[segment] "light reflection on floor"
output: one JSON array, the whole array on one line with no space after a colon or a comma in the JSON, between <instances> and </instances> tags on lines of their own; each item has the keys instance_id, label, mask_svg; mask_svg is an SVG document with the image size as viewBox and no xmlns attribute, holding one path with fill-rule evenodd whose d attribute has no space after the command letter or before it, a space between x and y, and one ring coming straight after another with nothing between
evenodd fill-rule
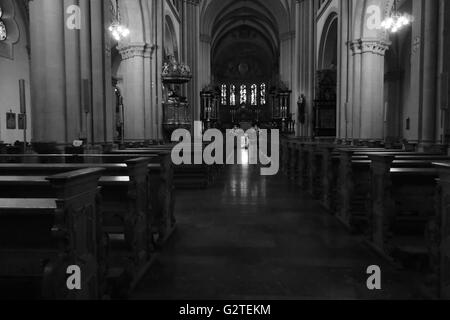
<instances>
[{"instance_id":1,"label":"light reflection on floor","mask_svg":"<svg viewBox=\"0 0 450 320\"><path fill-rule=\"evenodd\" d=\"M249 150L244 148L244 149L241 150L241 162L243 166L248 166L249 164Z\"/></svg>"},{"instance_id":2,"label":"light reflection on floor","mask_svg":"<svg viewBox=\"0 0 450 320\"><path fill-rule=\"evenodd\" d=\"M174 299L187 300L204 299L236 300L287 299L422 299L421 295L412 283L410 274L394 268L362 244L359 238L347 232L337 220L301 189L282 176L260 176L260 166L228 165L215 183L207 189L181 191L177 193L175 213L177 220L177 229L169 242L163 249L155 264L133 294L133 299ZM383 290L375 292L367 290L366 268L370 265L379 265L383 272Z\"/></svg>"}]
</instances>

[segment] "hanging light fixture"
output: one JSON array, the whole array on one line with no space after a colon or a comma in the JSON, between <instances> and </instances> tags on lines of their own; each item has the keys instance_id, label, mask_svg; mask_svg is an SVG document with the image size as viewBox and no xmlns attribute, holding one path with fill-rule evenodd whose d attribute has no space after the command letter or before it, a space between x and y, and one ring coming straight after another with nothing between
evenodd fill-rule
<instances>
[{"instance_id":1,"label":"hanging light fixture","mask_svg":"<svg viewBox=\"0 0 450 320\"><path fill-rule=\"evenodd\" d=\"M410 15L406 13L400 13L398 10L398 0L394 0L394 6L392 12L389 17L386 18L382 21L381 26L382 28L391 33L396 33L402 29L403 28L411 24L414 20L413 16Z\"/></svg>"},{"instance_id":2,"label":"hanging light fixture","mask_svg":"<svg viewBox=\"0 0 450 320\"><path fill-rule=\"evenodd\" d=\"M1 19L3 15L3 11L1 7L0 8L0 41L5 41L7 37L7 30L5 25Z\"/></svg>"},{"instance_id":3,"label":"hanging light fixture","mask_svg":"<svg viewBox=\"0 0 450 320\"><path fill-rule=\"evenodd\" d=\"M120 11L119 7L118 0L116 0L116 4L114 9L113 7L113 12L114 16L113 21L109 28L109 30L112 36L116 41L120 41L126 38L130 35L130 30L125 26L121 24L121 20Z\"/></svg>"}]
</instances>

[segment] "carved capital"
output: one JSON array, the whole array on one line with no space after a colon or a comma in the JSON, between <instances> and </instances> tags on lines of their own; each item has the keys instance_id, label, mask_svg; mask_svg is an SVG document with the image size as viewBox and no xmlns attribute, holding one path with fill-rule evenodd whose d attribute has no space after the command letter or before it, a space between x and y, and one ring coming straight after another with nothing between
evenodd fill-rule
<instances>
[{"instance_id":1,"label":"carved capital","mask_svg":"<svg viewBox=\"0 0 450 320\"><path fill-rule=\"evenodd\" d=\"M118 49L121 55L123 60L131 59L136 57L151 58L156 47L145 43L132 43L130 44L126 44L128 45L118 47Z\"/></svg>"},{"instance_id":2,"label":"carved capital","mask_svg":"<svg viewBox=\"0 0 450 320\"><path fill-rule=\"evenodd\" d=\"M373 39L357 39L359 40L350 41L348 44L354 55L361 54L370 53L378 55L384 56L386 52L389 48L391 43L383 40Z\"/></svg>"}]
</instances>

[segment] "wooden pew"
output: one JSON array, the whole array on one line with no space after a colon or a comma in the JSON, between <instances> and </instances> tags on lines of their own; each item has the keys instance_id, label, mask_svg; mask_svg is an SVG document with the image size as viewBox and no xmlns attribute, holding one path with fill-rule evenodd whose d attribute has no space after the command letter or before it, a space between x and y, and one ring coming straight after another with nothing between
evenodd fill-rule
<instances>
[{"instance_id":1,"label":"wooden pew","mask_svg":"<svg viewBox=\"0 0 450 320\"><path fill-rule=\"evenodd\" d=\"M410 168L392 168L392 157L373 156L373 184L372 223L371 236L372 246L379 252L402 262L405 267L420 268L428 274L424 288L430 296L439 297L448 296L449 275L446 271L448 251L442 246L448 237L448 231L445 226L447 200L445 195L448 163L434 163L430 160L420 168L408 166Z\"/></svg>"},{"instance_id":2,"label":"wooden pew","mask_svg":"<svg viewBox=\"0 0 450 320\"><path fill-rule=\"evenodd\" d=\"M72 164L79 163L95 164L100 163L123 163L128 160L141 157L140 155L134 154L125 155L95 154L24 154L6 155L0 154L0 163L44 163L42 164L51 163L68 163ZM153 164L159 164L161 159L158 155L149 155L145 158L149 158L149 162Z\"/></svg>"},{"instance_id":3,"label":"wooden pew","mask_svg":"<svg viewBox=\"0 0 450 320\"><path fill-rule=\"evenodd\" d=\"M99 169L86 169L52 176L45 179L47 192L50 197L38 199L31 198L21 187L26 187L27 183L16 177L15 185L20 186L14 198L5 198L4 194L0 193L0 271L0 278L10 280L30 279L39 282L40 292L37 298L50 299L100 299L101 289L105 264L103 253L100 228L101 222L101 214L99 209L98 182L103 170ZM67 268L75 264L82 269L82 289L78 291L69 291L66 286ZM8 290L4 286L1 290Z\"/></svg>"},{"instance_id":4,"label":"wooden pew","mask_svg":"<svg viewBox=\"0 0 450 320\"><path fill-rule=\"evenodd\" d=\"M148 159L144 158L130 160L125 164L107 164L95 165L105 170L99 183L102 188L102 200L103 224L104 230L109 236L114 254L110 260L115 267L111 270L118 276L129 277L132 288L136 283L142 277L149 267L154 250L154 241L153 234L160 231L166 225L157 225L161 217L153 217L149 202ZM48 175L60 172L64 172L91 167L91 164L2 164L0 168L0 193L13 197L21 192L27 191L30 197L47 197L46 189L38 186L45 186L46 181L41 175ZM13 177L9 175L23 175L20 177ZM20 185L16 184L18 179L22 181ZM152 227L155 222L157 230Z\"/></svg>"},{"instance_id":5,"label":"wooden pew","mask_svg":"<svg viewBox=\"0 0 450 320\"><path fill-rule=\"evenodd\" d=\"M370 167L371 169L371 161L368 157L375 153L367 152L356 152L353 150L347 150L339 150L340 156L338 183L337 217L344 225L355 231L363 232L367 225L367 213L370 206L368 202L370 198L371 186L370 182L371 176ZM388 156L394 156L396 160L393 164L394 167L407 168L413 164L404 163L398 162L402 160L423 160L422 156L428 156L428 159L432 160L447 159L447 157L441 155L429 154L431 155L403 152L386 152L377 154ZM354 154L368 159L366 160L355 160Z\"/></svg>"},{"instance_id":6,"label":"wooden pew","mask_svg":"<svg viewBox=\"0 0 450 320\"><path fill-rule=\"evenodd\" d=\"M189 189L196 188L203 189L209 187L213 182L216 175L216 171L214 168L217 166L210 166L203 164L201 165L182 165L174 166L174 184L177 189ZM156 152L161 152L161 149L157 150L151 148L147 149L138 149L116 150L111 152L111 154L132 154L144 156L152 155ZM171 149L166 147L167 157L171 162Z\"/></svg>"},{"instance_id":7,"label":"wooden pew","mask_svg":"<svg viewBox=\"0 0 450 320\"><path fill-rule=\"evenodd\" d=\"M371 227L370 234L374 247L384 254L389 255L396 249L395 236L402 236L401 224L413 224L408 228L403 229L413 229L412 234L417 233L417 223L419 228L418 233L423 235L425 231L425 225L434 214L434 200L436 189L437 170L433 166L433 159L425 160L395 160L395 156L383 155L371 155L372 167L371 178L372 184L370 222ZM404 236L409 235L406 231Z\"/></svg>"},{"instance_id":8,"label":"wooden pew","mask_svg":"<svg viewBox=\"0 0 450 320\"><path fill-rule=\"evenodd\" d=\"M293 180L296 178L294 177L296 169L295 163L298 156L297 150L297 144L303 141L305 138L297 137L282 137L280 144L280 167L283 174L289 177Z\"/></svg>"},{"instance_id":9,"label":"wooden pew","mask_svg":"<svg viewBox=\"0 0 450 320\"><path fill-rule=\"evenodd\" d=\"M144 154L149 160L149 180L150 184L149 191L149 197L151 204L153 219L156 219L153 225L157 230L154 232L160 240L156 241L161 244L165 242L170 235L176 222L174 210L175 202L174 181L173 183L174 169L171 160L168 156L167 151L154 154ZM12 163L24 163L32 165L38 163L47 163L68 164L72 165L79 164L85 164L85 166L78 166L78 168L82 168L90 166L99 166L103 164L115 164L119 166L109 166L109 172L114 169L118 175L126 175L125 166L125 162L129 160L141 157L143 154L136 154L128 152L125 154L84 154L80 155L60 154L24 155L9 155L2 157L0 154L0 164L2 159ZM62 166L62 171L75 167ZM20 168L28 168L25 166Z\"/></svg>"},{"instance_id":10,"label":"wooden pew","mask_svg":"<svg viewBox=\"0 0 450 320\"><path fill-rule=\"evenodd\" d=\"M326 207L331 207L330 189L334 180L336 179L333 175L333 161L332 156L337 154L336 149L348 149L345 147L332 144L310 144L303 144L302 157L305 162L301 167L303 172L301 175L303 176L303 181L302 186L314 197L323 201ZM361 147L354 149L363 152L368 151L372 152L381 151L386 151L386 149L374 148L365 148Z\"/></svg>"},{"instance_id":11,"label":"wooden pew","mask_svg":"<svg viewBox=\"0 0 450 320\"><path fill-rule=\"evenodd\" d=\"M430 237L434 243L434 255L436 264L436 268L435 272L438 276L438 283L437 288L438 296L443 299L450 299L450 162L437 162L434 163L439 175L439 187L436 202L436 217L434 227L430 232L431 233Z\"/></svg>"},{"instance_id":12,"label":"wooden pew","mask_svg":"<svg viewBox=\"0 0 450 320\"><path fill-rule=\"evenodd\" d=\"M316 177L320 182L316 184L316 188L315 192L318 199L320 199L325 208L331 212L335 213L337 210L338 181L339 176L341 155L339 150L346 150L352 154L352 160L368 160L367 152L396 152L401 153L401 150L391 149L368 148L362 147L357 148L352 146L347 147L328 145L326 146L322 146L317 150L318 156L316 159L316 163L321 163L321 166L316 169L315 172ZM428 157L425 154L424 157Z\"/></svg>"}]
</instances>

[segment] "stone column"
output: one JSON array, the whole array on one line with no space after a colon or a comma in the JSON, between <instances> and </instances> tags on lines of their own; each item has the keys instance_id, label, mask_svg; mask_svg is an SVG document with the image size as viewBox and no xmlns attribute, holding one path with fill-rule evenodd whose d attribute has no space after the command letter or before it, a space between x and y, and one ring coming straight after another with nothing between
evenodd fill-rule
<instances>
[{"instance_id":1,"label":"stone column","mask_svg":"<svg viewBox=\"0 0 450 320\"><path fill-rule=\"evenodd\" d=\"M113 117L111 86L109 39L106 35L106 26L109 20L109 6L102 1L88 0L67 0L61 1L42 0L30 2L31 80L32 84L33 114L32 118L34 142L55 142L61 146L72 144L74 139L85 138L92 144L101 144L112 141ZM69 28L67 21L71 21L71 16L80 14L80 24ZM82 90L82 79L87 79L90 85L87 93ZM78 6L79 10L68 10L70 6ZM89 111L87 118L85 114L85 109Z\"/></svg>"},{"instance_id":2,"label":"stone column","mask_svg":"<svg viewBox=\"0 0 450 320\"><path fill-rule=\"evenodd\" d=\"M88 140L92 137L92 121L90 121L92 89L92 77L91 68L92 62L90 58L91 54L91 44L90 35L91 31L90 16L90 0L80 0L79 3L82 14L81 18L82 20L82 27L80 31L80 54L79 58L80 62L80 74L82 80L87 80L89 85L86 93L86 88L82 88L82 100L81 131L80 138ZM87 114L88 108L90 113Z\"/></svg>"},{"instance_id":3,"label":"stone column","mask_svg":"<svg viewBox=\"0 0 450 320\"><path fill-rule=\"evenodd\" d=\"M314 128L312 122L314 115L315 84L317 67L316 69L317 62L316 54L317 42L317 27L315 18L319 5L318 1L304 1L305 6L304 11L306 24L305 29L305 36L307 47L305 54L305 75L306 73L305 83L307 102L307 122L305 130L307 136L312 137Z\"/></svg>"},{"instance_id":4,"label":"stone column","mask_svg":"<svg viewBox=\"0 0 450 320\"><path fill-rule=\"evenodd\" d=\"M316 27L315 14L317 9L316 4L312 1L298 0L296 4L296 16L298 20L296 25L295 36L295 42L294 59L298 64L294 71L293 77L294 81L293 86L295 86L295 81L297 78L298 96L293 95L292 102L296 104L299 95L304 94L306 98L306 121L304 125L298 124L298 135L306 137L312 136L313 127L312 122L314 116L313 109L315 85L316 57ZM295 72L298 72L297 76L295 76ZM295 106L294 110L298 109Z\"/></svg>"},{"instance_id":5,"label":"stone column","mask_svg":"<svg viewBox=\"0 0 450 320\"><path fill-rule=\"evenodd\" d=\"M66 93L66 102L65 107L67 130L67 141L69 142L81 138L81 123L82 115L81 111L82 107L81 103L82 99L81 87L82 83L81 78L81 62L79 58L80 54L80 30L71 30L66 27L64 28L65 44L65 79L67 88ZM79 1L75 0L64 0L64 7L67 8L73 5L79 5ZM84 14L82 10L80 14Z\"/></svg>"},{"instance_id":6,"label":"stone column","mask_svg":"<svg viewBox=\"0 0 450 320\"><path fill-rule=\"evenodd\" d=\"M293 112L296 116L295 117L296 125L295 130L297 136L302 136L301 131L301 125L299 121L299 109L297 104L298 98L302 93L300 87L301 63L300 59L301 55L301 29L301 11L300 9L301 5L300 0L295 0L295 32L294 51L293 68L294 68L293 75L292 94L293 106Z\"/></svg>"},{"instance_id":7,"label":"stone column","mask_svg":"<svg viewBox=\"0 0 450 320\"><path fill-rule=\"evenodd\" d=\"M409 102L411 106L411 128L417 128L417 131L413 131L410 140L419 143L419 149L422 150L435 143L435 131L437 87L437 25L438 21L437 16L437 1L413 0L413 15L415 18L412 28L411 79L411 96Z\"/></svg>"},{"instance_id":8,"label":"stone column","mask_svg":"<svg viewBox=\"0 0 450 320\"><path fill-rule=\"evenodd\" d=\"M34 142L56 142L59 144L65 144L68 139L68 134L66 124L66 91L65 48L64 36L65 30L65 23L64 14L65 10L63 1L43 0L30 2L30 36L31 58L31 87L33 123L33 132Z\"/></svg>"},{"instance_id":9,"label":"stone column","mask_svg":"<svg viewBox=\"0 0 450 320\"><path fill-rule=\"evenodd\" d=\"M384 139L384 55L389 46L387 42L382 40L364 39L360 39L353 42L351 46L354 54L354 85L353 108L353 124L354 128L353 135L353 139L362 140L375 140L379 141Z\"/></svg>"},{"instance_id":10,"label":"stone column","mask_svg":"<svg viewBox=\"0 0 450 320\"><path fill-rule=\"evenodd\" d=\"M450 133L449 129L450 119L449 114L450 100L450 61L447 57L450 50L450 3L446 0L440 0L439 15L439 30L438 34L439 38L438 42L439 44L438 62L439 82L438 87L439 91L438 98L438 103L437 107L440 115L436 120L436 126L441 129L437 133L437 138L444 144L448 144Z\"/></svg>"},{"instance_id":11,"label":"stone column","mask_svg":"<svg viewBox=\"0 0 450 320\"><path fill-rule=\"evenodd\" d=\"M151 49L149 45L144 43L132 43L118 49L122 57L123 90L125 113L125 140L142 141L150 138L149 134L150 132L147 127L147 118L151 118L151 110L146 107L146 71L145 67L150 59Z\"/></svg>"},{"instance_id":12,"label":"stone column","mask_svg":"<svg viewBox=\"0 0 450 320\"><path fill-rule=\"evenodd\" d=\"M352 53L347 44L351 39L350 34L352 30L352 26L351 7L348 0L341 1L340 9L340 17L339 21L340 25L339 44L339 52L340 54L338 70L339 70L338 83L339 85L337 89L338 95L338 127L337 138L346 141L349 137L350 127L351 129L349 118L349 108L352 99L350 90L352 71Z\"/></svg>"},{"instance_id":13,"label":"stone column","mask_svg":"<svg viewBox=\"0 0 450 320\"><path fill-rule=\"evenodd\" d=\"M348 117L347 121L351 124L349 130L348 134L348 138L352 140L358 140L361 134L361 59L362 49L359 41L353 41L349 44L353 55L352 58L352 78L353 82L350 85L352 89L351 91L352 93L352 105L347 115Z\"/></svg>"},{"instance_id":14,"label":"stone column","mask_svg":"<svg viewBox=\"0 0 450 320\"><path fill-rule=\"evenodd\" d=\"M203 61L199 61L200 43L200 11L199 0L183 0L182 35L182 42L183 52L182 56L185 63L189 65L193 73L193 80L187 85L187 97L191 107L192 117L193 121L200 121L200 98L199 69L199 63L206 63Z\"/></svg>"},{"instance_id":15,"label":"stone column","mask_svg":"<svg viewBox=\"0 0 450 320\"><path fill-rule=\"evenodd\" d=\"M145 126L144 96L145 92L144 83L144 57L145 43L132 43L118 49L122 58L123 93L124 100L125 128L125 139L132 141L139 140L141 141L145 139L145 134L144 130Z\"/></svg>"},{"instance_id":16,"label":"stone column","mask_svg":"<svg viewBox=\"0 0 450 320\"><path fill-rule=\"evenodd\" d=\"M438 1L422 0L422 37L422 61L423 67L420 78L423 82L421 108L421 124L420 143L419 147L422 148L432 145L436 143L436 108L438 88L437 76L438 38L438 19L435 18L438 16Z\"/></svg>"},{"instance_id":17,"label":"stone column","mask_svg":"<svg viewBox=\"0 0 450 320\"><path fill-rule=\"evenodd\" d=\"M163 92L163 86L161 78L162 67L165 59L164 54L164 25L165 21L164 16L164 4L162 0L153 0L151 3L151 23L152 27L151 38L152 47L151 72L151 99L152 111L151 109L152 138L159 140L163 139L163 107L162 105L164 101Z\"/></svg>"},{"instance_id":18,"label":"stone column","mask_svg":"<svg viewBox=\"0 0 450 320\"><path fill-rule=\"evenodd\" d=\"M109 24L109 2L90 0L90 7L91 19L90 23L91 29L91 57L92 87L92 136L90 140L91 144L103 144L112 142L112 131L114 127L113 118L113 109L111 79L111 65L110 42L111 37L107 31L107 27Z\"/></svg>"}]
</instances>

